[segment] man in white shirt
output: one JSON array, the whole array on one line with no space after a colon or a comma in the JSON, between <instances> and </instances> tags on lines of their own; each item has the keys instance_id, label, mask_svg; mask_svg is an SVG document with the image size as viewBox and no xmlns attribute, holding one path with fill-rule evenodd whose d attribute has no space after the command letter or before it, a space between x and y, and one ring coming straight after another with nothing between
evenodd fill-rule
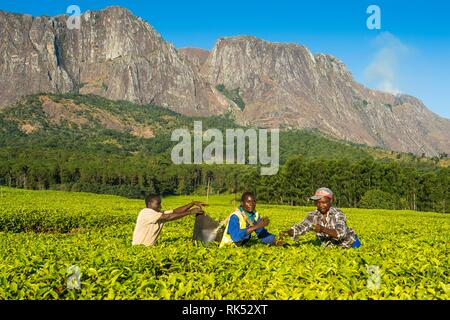
<instances>
[{"instance_id":1,"label":"man in white shirt","mask_svg":"<svg viewBox=\"0 0 450 320\"><path fill-rule=\"evenodd\" d=\"M207 206L207 204L198 201L194 201L181 207L169 211L161 212L161 199L159 195L150 195L145 198L146 207L139 212L134 230L132 244L137 245L142 244L146 246L150 246L154 245L160 233L165 222L179 219L190 214L203 214L202 206ZM191 208L194 206L198 206L195 208Z\"/></svg>"}]
</instances>

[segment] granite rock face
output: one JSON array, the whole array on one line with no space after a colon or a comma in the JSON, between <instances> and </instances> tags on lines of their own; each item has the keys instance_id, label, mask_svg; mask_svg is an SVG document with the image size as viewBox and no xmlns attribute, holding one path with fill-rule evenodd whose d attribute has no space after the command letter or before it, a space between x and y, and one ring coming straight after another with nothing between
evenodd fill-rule
<instances>
[{"instance_id":1,"label":"granite rock face","mask_svg":"<svg viewBox=\"0 0 450 320\"><path fill-rule=\"evenodd\" d=\"M321 54L314 55L305 47L297 44L283 43L272 43L250 36L220 38L201 70L212 84L222 83L228 88L238 88L246 105L240 118L242 122L267 127L279 126L286 128L315 128L339 139L406 152L423 153L433 155L450 150L450 120L439 117L426 108L420 100L406 95L394 95L369 89L354 81L352 76L343 63L333 56Z\"/></svg>"},{"instance_id":2,"label":"granite rock face","mask_svg":"<svg viewBox=\"0 0 450 320\"><path fill-rule=\"evenodd\" d=\"M197 48L182 48L178 49L178 51L194 64L197 68L198 69L200 69L206 61L209 56L210 52L206 50Z\"/></svg>"},{"instance_id":3,"label":"granite rock face","mask_svg":"<svg viewBox=\"0 0 450 320\"><path fill-rule=\"evenodd\" d=\"M356 82L344 64L333 56L321 54L313 55L305 46L289 43L272 43L250 36L220 38L211 52L193 48L177 49L165 40L149 24L126 9L114 6L98 11L88 11L81 15L80 29L67 29L67 15L37 17L0 11L0 107L6 107L25 95L42 92L56 93L73 92L96 94L111 99L160 105L186 115L208 116L232 112L240 123L263 127L298 128L315 128L335 138L401 151L437 155L442 152L450 153L450 120L439 117L426 108L418 99L405 95L394 95L369 89ZM242 109L222 90L217 89L218 85L229 91L237 92L245 104Z\"/></svg>"},{"instance_id":4,"label":"granite rock face","mask_svg":"<svg viewBox=\"0 0 450 320\"><path fill-rule=\"evenodd\" d=\"M167 107L177 112L190 115L210 115L222 113L229 107L216 97L216 90L203 80L192 63L167 42L147 23L141 19L132 15L128 10L118 7L109 7L100 11L89 11L81 15L80 29L67 29L67 15L52 17L36 17L0 12L0 25L4 26L0 32L0 71L1 105L7 105L24 95L40 92L48 92L52 93L74 91L81 93L91 93L117 100L127 100L139 103L152 103Z\"/></svg>"}]
</instances>

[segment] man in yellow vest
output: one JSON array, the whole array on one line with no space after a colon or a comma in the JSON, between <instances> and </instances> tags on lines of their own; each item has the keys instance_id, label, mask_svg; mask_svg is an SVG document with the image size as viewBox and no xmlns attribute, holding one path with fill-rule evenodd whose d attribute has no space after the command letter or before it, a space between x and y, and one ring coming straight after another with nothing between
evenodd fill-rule
<instances>
[{"instance_id":1,"label":"man in yellow vest","mask_svg":"<svg viewBox=\"0 0 450 320\"><path fill-rule=\"evenodd\" d=\"M239 246L243 245L249 241L253 232L255 232L261 242L276 245L282 245L282 241L276 241L274 235L269 233L265 228L270 222L268 218L261 218L256 210L256 198L254 194L250 192L244 192L241 198L241 205L230 215L219 247L230 246Z\"/></svg>"}]
</instances>

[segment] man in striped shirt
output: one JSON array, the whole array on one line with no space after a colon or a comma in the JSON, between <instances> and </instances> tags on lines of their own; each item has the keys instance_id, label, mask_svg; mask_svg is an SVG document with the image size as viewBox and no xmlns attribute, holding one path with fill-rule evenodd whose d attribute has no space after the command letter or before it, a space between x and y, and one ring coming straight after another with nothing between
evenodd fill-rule
<instances>
[{"instance_id":1,"label":"man in striped shirt","mask_svg":"<svg viewBox=\"0 0 450 320\"><path fill-rule=\"evenodd\" d=\"M333 192L327 188L319 188L314 195L310 199L315 201L317 210L310 212L303 221L287 230L280 233L280 236L289 236L298 241L298 236L302 235L310 231L316 232L317 237L321 242L323 246L329 247L337 245L347 248L358 248L361 244L359 239L354 230L348 227L346 223L346 216L342 211L332 206L333 197Z\"/></svg>"}]
</instances>

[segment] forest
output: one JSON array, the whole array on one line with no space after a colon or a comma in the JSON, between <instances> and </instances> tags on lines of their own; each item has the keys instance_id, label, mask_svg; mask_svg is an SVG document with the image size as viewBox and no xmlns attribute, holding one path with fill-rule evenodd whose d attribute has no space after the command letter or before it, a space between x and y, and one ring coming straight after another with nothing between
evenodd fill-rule
<instances>
[{"instance_id":1,"label":"forest","mask_svg":"<svg viewBox=\"0 0 450 320\"><path fill-rule=\"evenodd\" d=\"M43 111L41 95L31 96L12 107L0 112L0 185L30 189L49 189L114 194L140 199L147 193L159 193L163 195L178 195L205 194L208 187L211 194L238 194L244 190L254 191L260 201L273 204L308 205L308 198L317 187L326 186L335 191L337 207L350 207L417 210L421 211L450 212L450 168L441 162L448 156L428 158L347 143L329 138L315 131L299 130L285 130L280 133L280 170L274 176L262 176L257 165L174 165L170 157L170 151L175 143L170 140L170 129L182 126L189 127L197 118L183 116L156 106L141 106L126 102L113 102L100 97L69 94L48 96L56 103L84 106L77 110L78 116L89 116L89 121L82 126L76 126L68 120L56 123ZM155 128L156 135L150 138L136 137L126 130L116 130L104 127L95 116L99 109L108 111L116 118L128 123L132 121L140 122ZM220 128L238 127L229 115L220 117L202 118L205 128ZM25 120L40 129L27 134L20 129Z\"/></svg>"}]
</instances>

